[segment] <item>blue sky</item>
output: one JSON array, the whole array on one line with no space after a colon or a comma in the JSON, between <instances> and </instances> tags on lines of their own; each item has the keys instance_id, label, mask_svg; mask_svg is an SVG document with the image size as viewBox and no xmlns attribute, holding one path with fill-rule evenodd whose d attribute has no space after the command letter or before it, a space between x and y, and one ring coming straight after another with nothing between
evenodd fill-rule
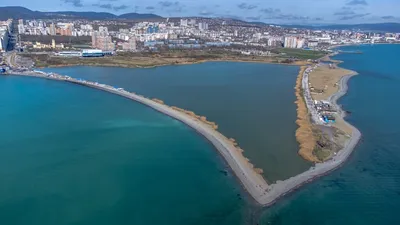
<instances>
[{"instance_id":1,"label":"blue sky","mask_svg":"<svg viewBox=\"0 0 400 225\"><path fill-rule=\"evenodd\" d=\"M400 0L288 0L171 0L148 0L144 1L132 0L39 0L35 1L29 0L0 0L0 6L23 6L33 10L48 11L75 10L73 11L101 11L119 14L130 12L147 13L154 13L165 17L182 16L230 17L252 21L259 21L271 23L294 24L302 24L355 23L392 22L400 22L400 17L398 9L400 9Z\"/></svg>"}]
</instances>

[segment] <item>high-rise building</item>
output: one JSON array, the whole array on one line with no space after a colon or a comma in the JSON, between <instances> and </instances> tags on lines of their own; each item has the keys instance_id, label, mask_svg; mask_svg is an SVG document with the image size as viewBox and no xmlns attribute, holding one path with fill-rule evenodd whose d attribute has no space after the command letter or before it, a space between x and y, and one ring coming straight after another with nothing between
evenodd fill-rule
<instances>
[{"instance_id":1,"label":"high-rise building","mask_svg":"<svg viewBox=\"0 0 400 225\"><path fill-rule=\"evenodd\" d=\"M112 40L111 36L108 35L108 31L103 29L104 28L100 29L99 27L99 31L96 31L92 33L92 47L95 48L107 51L111 51L115 50L115 45L112 41Z\"/></svg>"},{"instance_id":2,"label":"high-rise building","mask_svg":"<svg viewBox=\"0 0 400 225\"><path fill-rule=\"evenodd\" d=\"M186 19L181 19L180 22L180 26L182 26L187 27L188 25L188 20Z\"/></svg>"},{"instance_id":3,"label":"high-rise building","mask_svg":"<svg viewBox=\"0 0 400 225\"><path fill-rule=\"evenodd\" d=\"M56 35L56 28L54 23L51 23L50 26L49 32L50 30L49 34L52 35Z\"/></svg>"},{"instance_id":4,"label":"high-rise building","mask_svg":"<svg viewBox=\"0 0 400 225\"><path fill-rule=\"evenodd\" d=\"M298 44L298 38L293 36L287 36L289 37L285 37L284 43L284 47L287 48L297 48Z\"/></svg>"},{"instance_id":5,"label":"high-rise building","mask_svg":"<svg viewBox=\"0 0 400 225\"><path fill-rule=\"evenodd\" d=\"M196 24L196 20L195 19L191 19L188 21L188 25L195 26Z\"/></svg>"},{"instance_id":6,"label":"high-rise building","mask_svg":"<svg viewBox=\"0 0 400 225\"><path fill-rule=\"evenodd\" d=\"M201 23L199 23L199 30L208 30L208 24L203 22Z\"/></svg>"},{"instance_id":7,"label":"high-rise building","mask_svg":"<svg viewBox=\"0 0 400 225\"><path fill-rule=\"evenodd\" d=\"M136 38L134 37L130 37L130 40L129 38L128 42L123 43L122 48L123 46L123 50L130 51L136 51Z\"/></svg>"},{"instance_id":8,"label":"high-rise building","mask_svg":"<svg viewBox=\"0 0 400 225\"><path fill-rule=\"evenodd\" d=\"M0 52L6 51L8 46L9 41L8 37L9 37L7 28L5 27L0 27Z\"/></svg>"},{"instance_id":9,"label":"high-rise building","mask_svg":"<svg viewBox=\"0 0 400 225\"><path fill-rule=\"evenodd\" d=\"M25 32L25 28L23 24L18 24L18 33L20 34L24 34Z\"/></svg>"},{"instance_id":10,"label":"high-rise building","mask_svg":"<svg viewBox=\"0 0 400 225\"><path fill-rule=\"evenodd\" d=\"M305 39L301 38L299 39L297 39L297 43L296 48L300 48L299 49L304 47L305 43Z\"/></svg>"},{"instance_id":11,"label":"high-rise building","mask_svg":"<svg viewBox=\"0 0 400 225\"><path fill-rule=\"evenodd\" d=\"M19 25L23 25L23 19L19 19L18 22Z\"/></svg>"}]
</instances>

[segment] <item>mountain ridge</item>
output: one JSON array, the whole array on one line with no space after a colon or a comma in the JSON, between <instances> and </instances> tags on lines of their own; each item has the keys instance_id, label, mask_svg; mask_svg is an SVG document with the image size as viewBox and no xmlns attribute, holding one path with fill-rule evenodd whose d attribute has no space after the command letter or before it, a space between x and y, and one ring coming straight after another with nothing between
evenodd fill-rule
<instances>
[{"instance_id":1,"label":"mountain ridge","mask_svg":"<svg viewBox=\"0 0 400 225\"><path fill-rule=\"evenodd\" d=\"M62 18L71 19L87 19L92 20L115 19L125 19L129 20L142 19L163 19L163 17L155 14L143 13L128 13L117 15L106 12L96 12L88 11L84 12L74 11L63 11L49 12L33 11L24 7L18 6L7 6L5 7L0 7L0 20L5 20L9 18L18 19L58 19ZM400 23L392 23L348 24L315 25L294 25L274 24L270 24L262 22L249 22L241 20L241 22L253 25L258 25L262 26L269 25L275 25L288 28L317 29L340 30L357 30L381 32L393 32L400 33ZM195 17L186 17L190 19Z\"/></svg>"},{"instance_id":2,"label":"mountain ridge","mask_svg":"<svg viewBox=\"0 0 400 225\"><path fill-rule=\"evenodd\" d=\"M16 6L8 6L6 7L0 7L0 20L5 20L9 18L18 19L54 19L58 18L81 19L91 19L95 20L108 19L160 19L164 17L154 14L128 13L117 15L111 13L105 12L96 12L88 11L84 12L74 11L63 11L49 12L33 11L24 7Z\"/></svg>"}]
</instances>

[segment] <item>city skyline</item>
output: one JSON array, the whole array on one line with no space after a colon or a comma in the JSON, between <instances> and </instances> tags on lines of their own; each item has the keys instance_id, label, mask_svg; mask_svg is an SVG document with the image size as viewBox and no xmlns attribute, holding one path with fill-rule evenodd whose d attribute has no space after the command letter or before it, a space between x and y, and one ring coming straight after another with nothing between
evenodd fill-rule
<instances>
[{"instance_id":1,"label":"city skyline","mask_svg":"<svg viewBox=\"0 0 400 225\"><path fill-rule=\"evenodd\" d=\"M34 2L25 0L3 0L0 6L20 6L28 8L32 10L47 11L82 11L109 12L118 15L131 12L144 13L153 13L165 17L180 17L191 16L214 17L225 17L239 19L249 21L284 24L334 24L372 23L391 22L400 22L400 17L396 16L396 9L400 6L400 2L395 0L341 0L337 1L319 0L307 0L295 1L291 0L279 1L272 1L268 0L264 1L256 0L247 1L239 0L224 0L204 1L200 2L192 0L169 1L149 0L145 3L141 2L130 2L126 0L59 0L53 1L47 0L38 2Z\"/></svg>"}]
</instances>

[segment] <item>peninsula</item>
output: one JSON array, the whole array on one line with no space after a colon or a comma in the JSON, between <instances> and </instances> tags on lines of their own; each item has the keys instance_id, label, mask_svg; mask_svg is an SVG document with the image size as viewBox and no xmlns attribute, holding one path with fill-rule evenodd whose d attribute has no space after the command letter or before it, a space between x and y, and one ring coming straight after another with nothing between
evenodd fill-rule
<instances>
[{"instance_id":1,"label":"peninsula","mask_svg":"<svg viewBox=\"0 0 400 225\"><path fill-rule=\"evenodd\" d=\"M150 107L168 116L184 123L206 138L218 151L226 161L245 189L255 201L264 206L268 206L276 202L279 198L292 191L304 184L335 169L343 163L350 154L360 138L360 134L358 130L343 120L343 123L351 128L352 134L344 145L342 150L325 161L320 163L316 163L315 166L304 172L286 180L277 182L269 185L262 176L260 169L255 168L242 154L243 150L238 146L235 140L227 138L216 130L218 126L214 123L209 121L204 117L199 116L191 112L175 107L166 106L160 99L150 99L134 93L131 93L121 88L115 88L111 86L83 80L79 80L66 76L34 70L15 70L10 69L7 74L24 76L28 76L67 82L74 84L82 85L125 97ZM304 93L299 95L306 97L307 88L304 84L309 74L317 66L313 66L303 67L300 74L302 86L299 90L303 90ZM336 106L336 99L346 92L346 79L342 79L340 83L338 92L330 98ZM307 103L306 107L310 107ZM308 108L311 112L313 110Z\"/></svg>"}]
</instances>

